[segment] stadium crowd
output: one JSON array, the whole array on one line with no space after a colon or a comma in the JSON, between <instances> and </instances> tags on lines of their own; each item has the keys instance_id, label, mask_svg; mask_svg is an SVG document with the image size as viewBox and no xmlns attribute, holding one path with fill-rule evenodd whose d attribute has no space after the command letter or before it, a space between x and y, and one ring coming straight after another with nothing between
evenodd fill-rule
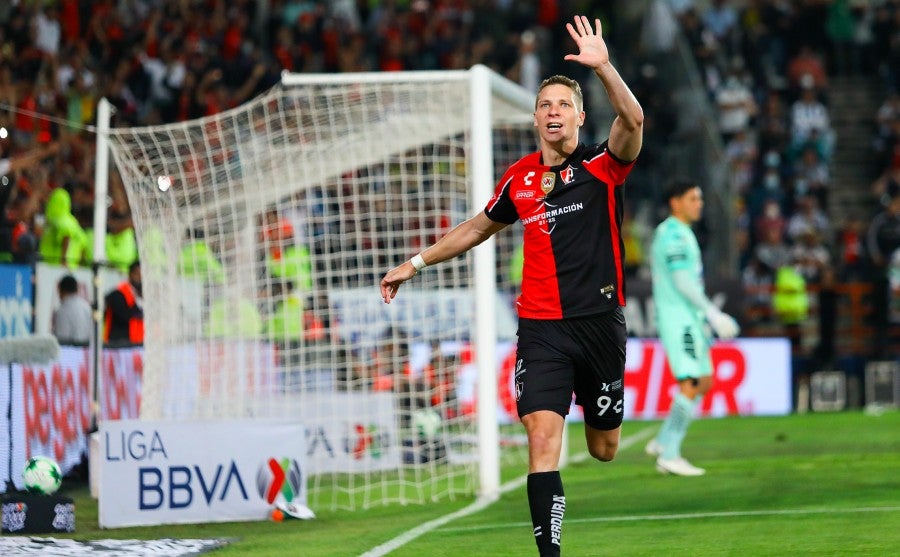
<instances>
[{"instance_id":1,"label":"stadium crowd","mask_svg":"<svg viewBox=\"0 0 900 557\"><path fill-rule=\"evenodd\" d=\"M535 91L543 76L577 71L547 53L566 52L563 21L578 11L610 20L612 40L629 40L639 58L639 39L615 33L616 2L479 0L66 0L31 2L21 0L0 5L0 157L10 164L0 186L3 219L0 234L0 259L30 263L39 260L76 265L91 264L94 160L94 136L88 129L95 122L97 101L104 96L115 105L115 126L152 125L209 116L235 106L273 86L282 72L329 72L463 69L479 62ZM789 294L796 284L826 286L836 280L871 281L886 294L879 319L888 320L900 297L900 206L900 0L744 0L658 0L665 3L691 49L709 99L717 114L738 214L735 250L739 250L741 277L756 303L771 307L789 328L805 315L803 295ZM841 142L829 120L829 81L836 75L872 76L885 101L872 118L872 147L878 166L872 169L872 214L844 215L830 207L832 184L830 166ZM659 164L652 150L663 149L678 119L654 83L652 66L640 63L633 82L648 119L647 165ZM113 171L109 187L108 260L125 271L137 257L127 198L121 181ZM629 223L634 249L628 266L637 272L646 266L640 254L653 223ZM822 340L823 358L829 358L829 339ZM589 122L584 133L590 139L597 123Z\"/></svg>"},{"instance_id":2,"label":"stadium crowd","mask_svg":"<svg viewBox=\"0 0 900 557\"><path fill-rule=\"evenodd\" d=\"M900 300L900 200L900 145L897 92L900 63L900 1L809 0L797 2L713 0L705 3L673 0L668 2L677 18L701 74L710 102L714 105L727 161L736 214L736 245L748 306L745 320L774 318L793 340L795 354L810 356L820 365L834 364L835 286L837 281L860 281L872 284L876 336L881 337L891 323L900 323L897 305ZM831 120L831 84L835 76L868 78L885 102L870 118L875 167L863 170L873 182L872 192L860 191L867 213L853 213L833 202L831 191L847 185L833 183L834 151L842 145ZM811 347L800 336L812 304L819 314L817 343ZM889 356L888 338L877 338L874 353Z\"/></svg>"}]
</instances>

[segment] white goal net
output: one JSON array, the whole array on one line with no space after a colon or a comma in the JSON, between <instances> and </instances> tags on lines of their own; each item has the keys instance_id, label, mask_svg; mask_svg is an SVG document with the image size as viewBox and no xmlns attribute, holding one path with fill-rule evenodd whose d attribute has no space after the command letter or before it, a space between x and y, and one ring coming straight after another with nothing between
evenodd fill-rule
<instances>
[{"instance_id":1,"label":"white goal net","mask_svg":"<svg viewBox=\"0 0 900 557\"><path fill-rule=\"evenodd\" d=\"M392 502L422 502L473 494L485 489L484 469L498 438L484 437L485 424L504 419L503 400L478 401L480 371L501 395L515 332L509 257L520 232L514 227L464 257L427 269L403 287L392 305L383 304L377 285L383 274L431 243L486 204L499 171L536 146L532 129L533 96L482 67L468 71L317 75L288 74L273 90L235 109L203 119L153 127L111 129L106 137L130 201L142 265L146 330L141 419L193 420L277 418L305 424L310 507L357 508Z\"/></svg>"}]
</instances>

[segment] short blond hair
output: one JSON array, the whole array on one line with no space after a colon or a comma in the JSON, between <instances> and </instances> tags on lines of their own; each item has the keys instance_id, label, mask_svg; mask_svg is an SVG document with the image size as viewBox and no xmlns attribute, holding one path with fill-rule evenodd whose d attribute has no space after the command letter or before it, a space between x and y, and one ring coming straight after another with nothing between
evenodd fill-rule
<instances>
[{"instance_id":1,"label":"short blond hair","mask_svg":"<svg viewBox=\"0 0 900 557\"><path fill-rule=\"evenodd\" d=\"M535 110L537 106L538 99L543 89L551 85L560 84L570 88L573 92L575 101L579 112L583 110L583 93L579 83L575 80L563 75L554 75L543 80L540 84L535 102Z\"/></svg>"}]
</instances>

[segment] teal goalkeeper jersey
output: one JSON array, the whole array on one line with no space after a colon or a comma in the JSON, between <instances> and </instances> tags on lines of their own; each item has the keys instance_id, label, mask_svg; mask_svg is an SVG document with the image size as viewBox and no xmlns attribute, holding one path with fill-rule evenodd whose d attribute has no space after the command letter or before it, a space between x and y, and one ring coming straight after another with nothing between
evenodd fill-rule
<instances>
[{"instance_id":1,"label":"teal goalkeeper jersey","mask_svg":"<svg viewBox=\"0 0 900 557\"><path fill-rule=\"evenodd\" d=\"M699 288L704 291L702 255L694 233L690 226L670 215L666 220L659 224L655 231L651 248L651 263L652 291L658 330L661 336L670 331L680 331L687 324L701 324L704 319L703 312L690 303L675 286L672 273L677 270L685 270L698 281Z\"/></svg>"}]
</instances>

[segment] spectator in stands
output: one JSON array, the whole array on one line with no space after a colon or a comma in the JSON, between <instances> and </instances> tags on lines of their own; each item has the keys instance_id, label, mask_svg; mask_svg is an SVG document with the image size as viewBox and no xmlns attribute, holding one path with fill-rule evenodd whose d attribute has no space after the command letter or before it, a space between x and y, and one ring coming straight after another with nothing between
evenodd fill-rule
<instances>
[{"instance_id":1,"label":"spectator in stands","mask_svg":"<svg viewBox=\"0 0 900 557\"><path fill-rule=\"evenodd\" d=\"M519 42L519 54L518 61L514 69L515 73L517 77L516 81L530 92L536 94L543 75L541 66L541 62L537 52L539 47L537 43L537 37L533 31L527 30L520 35Z\"/></svg>"},{"instance_id":2,"label":"spectator in stands","mask_svg":"<svg viewBox=\"0 0 900 557\"><path fill-rule=\"evenodd\" d=\"M734 249L739 255L739 268L743 269L749 260L754 239L752 232L752 220L743 196L738 195L734 197L734 208L733 212L734 224Z\"/></svg>"},{"instance_id":3,"label":"spectator in stands","mask_svg":"<svg viewBox=\"0 0 900 557\"><path fill-rule=\"evenodd\" d=\"M94 327L93 311L89 303L78 291L78 283L73 275L67 274L60 279L57 287L60 303L53 313L51 331L60 344L71 345L89 345Z\"/></svg>"},{"instance_id":4,"label":"spectator in stands","mask_svg":"<svg viewBox=\"0 0 900 557\"><path fill-rule=\"evenodd\" d=\"M71 211L71 198L69 192L61 187L57 187L51 192L46 204L45 212L46 224L42 231L39 247L39 252L43 261L52 264L71 266L78 266L81 262L87 242L87 236L76 218Z\"/></svg>"},{"instance_id":5,"label":"spectator in stands","mask_svg":"<svg viewBox=\"0 0 900 557\"><path fill-rule=\"evenodd\" d=\"M895 192L882 211L877 214L871 221L868 228L866 244L873 268L873 275L875 318L875 354L883 357L887 348L887 336L889 321L890 294L889 275L891 264L891 260L896 250L900 249L900 192Z\"/></svg>"},{"instance_id":6,"label":"spectator in stands","mask_svg":"<svg viewBox=\"0 0 900 557\"><path fill-rule=\"evenodd\" d=\"M741 275L741 281L745 294L745 314L750 322L759 322L767 320L770 316L772 311L772 302L771 295L774 278L774 274L771 269L753 254L743 268Z\"/></svg>"},{"instance_id":7,"label":"spectator in stands","mask_svg":"<svg viewBox=\"0 0 900 557\"><path fill-rule=\"evenodd\" d=\"M794 244L791 249L791 258L797 271L801 274L808 285L819 285L827 272L831 269L831 254L827 247L822 241L821 237L814 229L807 227L796 233Z\"/></svg>"},{"instance_id":8,"label":"spectator in stands","mask_svg":"<svg viewBox=\"0 0 900 557\"><path fill-rule=\"evenodd\" d=\"M793 159L809 145L814 146L823 160L830 161L833 150L835 138L827 108L817 97L817 91L810 77L804 76L801 81L801 89L800 98L791 105L791 155Z\"/></svg>"},{"instance_id":9,"label":"spectator in stands","mask_svg":"<svg viewBox=\"0 0 900 557\"><path fill-rule=\"evenodd\" d=\"M107 295L105 299L104 343L110 345L139 345L144 343L144 331L142 285L142 279L140 261L135 261L129 269L128 278Z\"/></svg>"},{"instance_id":10,"label":"spectator in stands","mask_svg":"<svg viewBox=\"0 0 900 557\"><path fill-rule=\"evenodd\" d=\"M768 271L774 275L778 269L790 263L791 259L790 247L784 242L782 233L777 227L762 229L760 239L754 248L753 257L763 265Z\"/></svg>"},{"instance_id":11,"label":"spectator in stands","mask_svg":"<svg viewBox=\"0 0 900 557\"><path fill-rule=\"evenodd\" d=\"M820 209L817 198L812 195L805 195L799 199L794 212L788 219L786 233L790 242L795 243L799 242L804 234L811 233L819 240L831 239L831 223L826 214Z\"/></svg>"},{"instance_id":12,"label":"spectator in stands","mask_svg":"<svg viewBox=\"0 0 900 557\"><path fill-rule=\"evenodd\" d=\"M748 85L742 77L744 66L743 59L737 57L733 62L724 82L715 93L715 98L719 113L719 127L724 141L728 142L736 133L748 130L752 120L758 113L758 106Z\"/></svg>"},{"instance_id":13,"label":"spectator in stands","mask_svg":"<svg viewBox=\"0 0 900 557\"><path fill-rule=\"evenodd\" d=\"M767 202L771 200L777 202L779 213L781 208L787 205L787 196L782 185L782 179L783 175L781 163L782 157L777 151L769 151L762 156L763 165L757 182L751 189L747 196L748 212L754 220L754 228L756 228L756 220L765 213Z\"/></svg>"},{"instance_id":14,"label":"spectator in stands","mask_svg":"<svg viewBox=\"0 0 900 557\"><path fill-rule=\"evenodd\" d=\"M828 206L830 183L830 174L828 165L823 161L817 149L812 145L807 144L802 150L799 158L794 162L793 169L794 183L793 194L794 206L798 204L800 199L807 196L815 197L819 206L824 208Z\"/></svg>"},{"instance_id":15,"label":"spectator in stands","mask_svg":"<svg viewBox=\"0 0 900 557\"><path fill-rule=\"evenodd\" d=\"M751 188L755 173L759 154L757 144L753 137L749 134L747 129L741 129L730 138L725 146L725 156L729 164L731 179L731 191L739 195L746 195Z\"/></svg>"},{"instance_id":16,"label":"spectator in stands","mask_svg":"<svg viewBox=\"0 0 900 557\"><path fill-rule=\"evenodd\" d=\"M40 199L47 185L46 171L38 171L36 180L30 180L31 194L17 183L16 176L22 171L30 168L58 152L59 148L57 142L44 146L39 146L18 154L0 159L0 262L35 263L38 241L37 236L30 223L34 214L38 211Z\"/></svg>"},{"instance_id":17,"label":"spectator in stands","mask_svg":"<svg viewBox=\"0 0 900 557\"><path fill-rule=\"evenodd\" d=\"M678 18L682 26L682 30L699 67L700 74L707 92L710 96L714 95L722 79L721 71L718 64L719 46L713 35L708 30L699 15L697 9L690 3L685 10L678 13Z\"/></svg>"},{"instance_id":18,"label":"spectator in stands","mask_svg":"<svg viewBox=\"0 0 900 557\"><path fill-rule=\"evenodd\" d=\"M0 221L0 263L12 262L33 265L38 261L38 234L31 225L38 205L37 194L28 197L18 196L10 202Z\"/></svg>"},{"instance_id":19,"label":"spectator in stands","mask_svg":"<svg viewBox=\"0 0 900 557\"><path fill-rule=\"evenodd\" d=\"M772 151L778 153L785 151L790 142L790 118L788 109L781 94L773 90L768 90L757 124L759 151L764 152Z\"/></svg>"},{"instance_id":20,"label":"spectator in stands","mask_svg":"<svg viewBox=\"0 0 900 557\"><path fill-rule=\"evenodd\" d=\"M770 233L774 233L779 238L783 238L787 227L787 222L781 209L781 205L777 199L772 198L765 201L762 213L755 220L754 224L755 236L758 241L764 241L765 238L770 237Z\"/></svg>"},{"instance_id":21,"label":"spectator in stands","mask_svg":"<svg viewBox=\"0 0 900 557\"><path fill-rule=\"evenodd\" d=\"M55 3L39 8L33 20L33 29L34 33L33 38L35 47L47 58L55 58L58 54L62 36L61 25L59 19L59 10Z\"/></svg>"},{"instance_id":22,"label":"spectator in stands","mask_svg":"<svg viewBox=\"0 0 900 557\"><path fill-rule=\"evenodd\" d=\"M793 58L788 62L787 73L789 84L793 91L797 92L810 89L821 91L827 88L828 84L827 70L824 61L811 45L805 43Z\"/></svg>"},{"instance_id":23,"label":"spectator in stands","mask_svg":"<svg viewBox=\"0 0 900 557\"><path fill-rule=\"evenodd\" d=\"M737 28L738 22L738 13L734 6L731 4L731 0L712 0L711 4L702 12L702 19L705 26L712 34L716 40L723 48L727 54L731 54L737 49L737 45L739 34L734 32Z\"/></svg>"},{"instance_id":24,"label":"spectator in stands","mask_svg":"<svg viewBox=\"0 0 900 557\"><path fill-rule=\"evenodd\" d=\"M873 144L878 168L885 168L891 166L894 158L900 150L900 112L900 93L895 92L890 94L880 106L876 114L875 121L876 131Z\"/></svg>"},{"instance_id":25,"label":"spectator in stands","mask_svg":"<svg viewBox=\"0 0 900 557\"><path fill-rule=\"evenodd\" d=\"M856 215L851 214L845 220L837 235L837 247L838 279L842 281L868 281L868 269L865 251L865 245L866 225L863 220Z\"/></svg>"},{"instance_id":26,"label":"spectator in stands","mask_svg":"<svg viewBox=\"0 0 900 557\"><path fill-rule=\"evenodd\" d=\"M886 168L872 184L871 189L874 197L882 207L889 204L890 200L900 192L900 143L898 143L897 150L890 165Z\"/></svg>"},{"instance_id":27,"label":"spectator in stands","mask_svg":"<svg viewBox=\"0 0 900 557\"><path fill-rule=\"evenodd\" d=\"M409 338L405 330L388 328L381 337L371 356L365 364L358 370L357 381L359 387L376 391L392 391L398 388L402 381L402 377L410 375L409 360Z\"/></svg>"}]
</instances>

